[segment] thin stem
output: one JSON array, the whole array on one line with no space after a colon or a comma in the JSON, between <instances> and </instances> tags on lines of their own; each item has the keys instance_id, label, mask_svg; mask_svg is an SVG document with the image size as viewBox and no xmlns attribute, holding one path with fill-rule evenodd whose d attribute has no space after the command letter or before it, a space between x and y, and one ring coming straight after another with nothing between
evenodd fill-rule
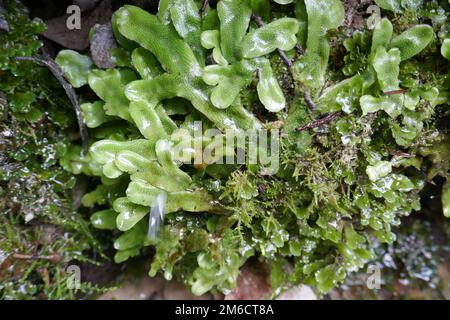
<instances>
[{"instance_id":1,"label":"thin stem","mask_svg":"<svg viewBox=\"0 0 450 320\"><path fill-rule=\"evenodd\" d=\"M206 10L207 5L208 7L209 1L210 0L202 0L202 4L200 10L200 15L203 15Z\"/></svg>"},{"instance_id":2,"label":"thin stem","mask_svg":"<svg viewBox=\"0 0 450 320\"><path fill-rule=\"evenodd\" d=\"M296 79L300 86L300 88L303 93L304 99L306 103L310 108L312 110L318 109L312 98L306 86L303 81ZM293 65L292 61L288 58L283 50L279 49L277 49L278 54L291 73L292 77L293 75ZM264 26L264 22L261 17L253 13L252 13L251 17L258 27L260 28ZM304 52L300 45L298 44L297 43L296 48L300 54L303 54Z\"/></svg>"},{"instance_id":3,"label":"thin stem","mask_svg":"<svg viewBox=\"0 0 450 320\"><path fill-rule=\"evenodd\" d=\"M277 51L279 55L282 60L286 65L290 71L292 71L293 65L292 61L291 61L281 49L277 49Z\"/></svg>"},{"instance_id":4,"label":"thin stem","mask_svg":"<svg viewBox=\"0 0 450 320\"><path fill-rule=\"evenodd\" d=\"M54 254L46 256L36 255L31 255L16 253L12 254L12 256L14 259L23 260L48 260L55 263L59 262L61 260L61 256L58 254Z\"/></svg>"},{"instance_id":5,"label":"thin stem","mask_svg":"<svg viewBox=\"0 0 450 320\"><path fill-rule=\"evenodd\" d=\"M407 92L407 90L405 89L399 89L397 90L387 91L382 93L382 95L390 95L401 94Z\"/></svg>"},{"instance_id":6,"label":"thin stem","mask_svg":"<svg viewBox=\"0 0 450 320\"><path fill-rule=\"evenodd\" d=\"M409 153L408 153L401 151L395 151L391 154L398 157L408 158L412 158L415 157L415 156Z\"/></svg>"},{"instance_id":7,"label":"thin stem","mask_svg":"<svg viewBox=\"0 0 450 320\"><path fill-rule=\"evenodd\" d=\"M264 22L263 22L262 18L254 13L252 13L251 17L253 21L257 24L258 27L262 27L264 26Z\"/></svg>"},{"instance_id":8,"label":"thin stem","mask_svg":"<svg viewBox=\"0 0 450 320\"><path fill-rule=\"evenodd\" d=\"M304 55L305 53L305 52L301 45L297 43L295 47L299 55Z\"/></svg>"},{"instance_id":9,"label":"thin stem","mask_svg":"<svg viewBox=\"0 0 450 320\"><path fill-rule=\"evenodd\" d=\"M80 105L79 99L75 91L68 81L64 78L64 74L60 67L49 57L44 57L46 58L40 56L36 57L30 57L24 56L22 57L16 57L16 60L23 61L32 61L43 65L47 67L55 77L62 86L66 93L74 108L77 117L80 134L84 151L86 152L88 147L88 134L87 129L84 123L84 120Z\"/></svg>"},{"instance_id":10,"label":"thin stem","mask_svg":"<svg viewBox=\"0 0 450 320\"><path fill-rule=\"evenodd\" d=\"M336 112L328 113L318 119L315 120L301 127L296 129L297 133L305 130L310 129L316 128L329 123L342 115L342 111L338 111Z\"/></svg>"}]
</instances>

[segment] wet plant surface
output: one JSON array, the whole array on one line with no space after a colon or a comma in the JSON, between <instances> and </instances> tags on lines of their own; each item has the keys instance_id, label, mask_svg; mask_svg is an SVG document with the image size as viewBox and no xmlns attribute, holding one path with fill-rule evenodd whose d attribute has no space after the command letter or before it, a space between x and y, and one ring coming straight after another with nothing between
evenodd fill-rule
<instances>
[{"instance_id":1,"label":"wet plant surface","mask_svg":"<svg viewBox=\"0 0 450 320\"><path fill-rule=\"evenodd\" d=\"M144 299L172 297L182 283L194 296L246 298L246 285L265 289L251 298L273 298L292 286L307 285L322 298L421 299L449 297L449 247L450 185L447 181L450 159L448 125L450 38L448 34L449 1L382 1L296 0L219 0L202 6L202 1L189 0L133 1L94 1L81 9L89 24L94 17L100 25L76 34L78 47L59 37L59 21L64 21L64 3L42 12L43 4L3 0L0 7L0 296L6 299L56 299L95 298L109 288L144 274L156 278L136 283ZM189 161L198 157L190 141L205 145L211 141L206 129L220 129L219 138L224 140L226 129L242 135L246 130L279 129L279 170L269 174L267 166L251 163L222 165L207 161L192 165ZM68 288L68 265L80 266L83 283L77 292ZM380 269L381 289L371 290L367 287L368 265ZM368 6L376 4L381 16L366 14ZM62 81L78 96L69 101ZM218 148L225 156L235 155L236 149ZM174 150L185 150L184 158ZM142 289L154 285L158 290Z\"/></svg>"}]
</instances>

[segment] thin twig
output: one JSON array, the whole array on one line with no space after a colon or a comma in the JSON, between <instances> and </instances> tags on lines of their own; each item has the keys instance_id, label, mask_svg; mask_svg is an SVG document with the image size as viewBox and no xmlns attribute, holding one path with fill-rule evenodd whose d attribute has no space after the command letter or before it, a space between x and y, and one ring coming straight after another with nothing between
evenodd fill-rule
<instances>
[{"instance_id":1,"label":"thin twig","mask_svg":"<svg viewBox=\"0 0 450 320\"><path fill-rule=\"evenodd\" d=\"M318 109L316 105L313 101L309 92L305 85L302 81L297 79L296 81L299 83L301 91L303 92L304 99L306 103L310 108L312 110ZM283 50L279 49L277 49L278 54L287 67L291 73L292 75L293 69L293 65L292 61L288 58ZM261 17L253 13L252 13L251 17L252 19L256 24L260 28L264 26L264 22ZM299 53L303 54L304 52L300 45L298 44L295 46Z\"/></svg>"},{"instance_id":2,"label":"thin twig","mask_svg":"<svg viewBox=\"0 0 450 320\"><path fill-rule=\"evenodd\" d=\"M315 110L318 108L312 99L310 94L305 84L301 80L297 80L303 93L305 102L309 106L311 110Z\"/></svg>"},{"instance_id":3,"label":"thin twig","mask_svg":"<svg viewBox=\"0 0 450 320\"><path fill-rule=\"evenodd\" d=\"M207 5L208 7L209 1L210 0L203 0L202 3L200 10L200 15L204 16L203 15L206 10Z\"/></svg>"},{"instance_id":4,"label":"thin twig","mask_svg":"<svg viewBox=\"0 0 450 320\"><path fill-rule=\"evenodd\" d=\"M290 70L291 70L293 66L292 62L286 55L283 50L277 49L277 51L280 57ZM265 25L261 17L253 13L252 13L251 17L252 19L260 29L262 27Z\"/></svg>"},{"instance_id":5,"label":"thin twig","mask_svg":"<svg viewBox=\"0 0 450 320\"><path fill-rule=\"evenodd\" d=\"M400 90L395 90L383 92L382 95L387 96L385 95L390 95L401 94L407 92L407 90L405 89L398 89Z\"/></svg>"},{"instance_id":6,"label":"thin twig","mask_svg":"<svg viewBox=\"0 0 450 320\"><path fill-rule=\"evenodd\" d=\"M56 253L51 255L46 256L36 255L31 255L16 253L15 253L11 255L14 259L25 260L47 260L52 262L57 263L61 260L61 256L60 255Z\"/></svg>"},{"instance_id":7,"label":"thin twig","mask_svg":"<svg viewBox=\"0 0 450 320\"><path fill-rule=\"evenodd\" d=\"M395 151L391 154L394 156L405 158L414 158L415 156L411 154L401 151Z\"/></svg>"},{"instance_id":8,"label":"thin twig","mask_svg":"<svg viewBox=\"0 0 450 320\"><path fill-rule=\"evenodd\" d=\"M254 13L252 13L251 18L255 22L258 27L262 27L264 26L264 22L263 22L262 18Z\"/></svg>"},{"instance_id":9,"label":"thin twig","mask_svg":"<svg viewBox=\"0 0 450 320\"><path fill-rule=\"evenodd\" d=\"M291 60L286 56L285 52L280 49L277 49L277 51L279 55L282 60L286 65L290 71L292 70L293 66L293 64Z\"/></svg>"},{"instance_id":10,"label":"thin twig","mask_svg":"<svg viewBox=\"0 0 450 320\"><path fill-rule=\"evenodd\" d=\"M296 128L296 131L299 132L309 129L311 129L316 128L329 123L342 115L342 111L336 111L338 112L334 112L328 113L318 119L315 120L299 128Z\"/></svg>"},{"instance_id":11,"label":"thin twig","mask_svg":"<svg viewBox=\"0 0 450 320\"><path fill-rule=\"evenodd\" d=\"M301 45L298 43L297 43L295 47L298 53L298 54L303 55L305 54L305 52Z\"/></svg>"},{"instance_id":12,"label":"thin twig","mask_svg":"<svg viewBox=\"0 0 450 320\"><path fill-rule=\"evenodd\" d=\"M24 60L28 61L32 61L43 65L47 67L63 87L66 93L74 108L77 117L80 134L84 151L87 151L88 144L88 134L86 126L85 127L82 111L81 111L79 99L73 88L68 81L64 78L64 74L60 67L49 57L44 57L46 58L40 56L36 57L30 57L25 56L21 57L16 57L16 60L22 61Z\"/></svg>"}]
</instances>

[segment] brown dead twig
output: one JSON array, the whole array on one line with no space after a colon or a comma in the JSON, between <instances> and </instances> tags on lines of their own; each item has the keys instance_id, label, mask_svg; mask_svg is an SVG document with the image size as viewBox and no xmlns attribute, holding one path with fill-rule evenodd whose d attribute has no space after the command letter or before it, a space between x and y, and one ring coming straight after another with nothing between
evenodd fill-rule
<instances>
[{"instance_id":1,"label":"brown dead twig","mask_svg":"<svg viewBox=\"0 0 450 320\"><path fill-rule=\"evenodd\" d=\"M30 255L17 253L13 253L15 254L12 254L12 258L20 260L46 260L50 261L54 263L57 263L61 261L61 257L60 255L56 253L51 255L44 256L40 255Z\"/></svg>"},{"instance_id":2,"label":"brown dead twig","mask_svg":"<svg viewBox=\"0 0 450 320\"><path fill-rule=\"evenodd\" d=\"M304 99L306 103L310 108L311 110L315 110L317 107L313 100L312 99L310 94L306 86L302 81L298 80L296 81L300 84L300 88L303 93ZM293 65L292 61L288 58L283 50L279 49L277 49L278 54L291 73L292 75ZM264 22L261 17L253 13L252 14L252 19L256 24L259 28L264 26ZM296 48L299 54L304 54L303 50L299 44L298 45L297 43Z\"/></svg>"},{"instance_id":3,"label":"brown dead twig","mask_svg":"<svg viewBox=\"0 0 450 320\"><path fill-rule=\"evenodd\" d=\"M88 133L87 129L85 125L83 115L80 106L80 102L78 97L75 91L68 81L65 79L64 74L60 67L49 57L45 57L41 56L31 57L23 56L21 57L16 57L16 60L23 61L32 61L42 65L46 66L51 72L62 86L72 104L75 111L78 123L80 135L82 141L83 149L86 153L88 146Z\"/></svg>"},{"instance_id":4,"label":"brown dead twig","mask_svg":"<svg viewBox=\"0 0 450 320\"><path fill-rule=\"evenodd\" d=\"M393 154L392 155L397 157L408 158L413 158L416 156L402 151L395 151L391 153Z\"/></svg>"},{"instance_id":5,"label":"brown dead twig","mask_svg":"<svg viewBox=\"0 0 450 320\"><path fill-rule=\"evenodd\" d=\"M336 112L328 113L317 119L311 122L306 125L296 129L297 132L300 132L309 129L317 128L318 127L328 123L341 116L342 112L338 111ZM388 95L401 94L407 92L407 90L405 89L398 89L400 90L395 90L391 91L383 92L383 95ZM399 152L394 153L394 155L403 157L408 158L413 157L412 155L405 153L399 151Z\"/></svg>"},{"instance_id":6,"label":"brown dead twig","mask_svg":"<svg viewBox=\"0 0 450 320\"><path fill-rule=\"evenodd\" d=\"M296 128L296 131L299 132L309 129L311 129L316 128L329 123L342 115L342 111L338 111L336 112L326 113L326 114L319 118L299 128Z\"/></svg>"},{"instance_id":7,"label":"brown dead twig","mask_svg":"<svg viewBox=\"0 0 450 320\"><path fill-rule=\"evenodd\" d=\"M407 92L407 90L405 89L399 89L397 90L387 91L382 93L383 96L391 95L400 94Z\"/></svg>"}]
</instances>

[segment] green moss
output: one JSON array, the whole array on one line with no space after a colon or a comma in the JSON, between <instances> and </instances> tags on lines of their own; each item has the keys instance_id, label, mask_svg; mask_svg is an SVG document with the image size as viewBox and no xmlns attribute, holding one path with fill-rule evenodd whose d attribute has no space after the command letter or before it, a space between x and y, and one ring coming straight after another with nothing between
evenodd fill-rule
<instances>
[{"instance_id":1,"label":"green moss","mask_svg":"<svg viewBox=\"0 0 450 320\"><path fill-rule=\"evenodd\" d=\"M72 198L71 190L76 186L76 176L58 166L59 157L71 143L69 137L75 122L75 115L60 85L46 69L29 62L14 60L18 56L34 56L42 44L38 39L37 34L45 29L45 25L39 19L29 20L27 11L19 1L9 0L3 2L6 10L3 17L8 23L11 32L1 32L0 37L0 181L0 298L5 299L72 299L78 296L91 296L102 291L91 284L83 284L78 293L68 288L67 283L70 274L66 272L67 265L74 261L94 263L85 253L95 250L101 253L101 247L87 219L76 210ZM37 256L46 258L16 258L13 254L18 254L33 257Z\"/></svg>"}]
</instances>

